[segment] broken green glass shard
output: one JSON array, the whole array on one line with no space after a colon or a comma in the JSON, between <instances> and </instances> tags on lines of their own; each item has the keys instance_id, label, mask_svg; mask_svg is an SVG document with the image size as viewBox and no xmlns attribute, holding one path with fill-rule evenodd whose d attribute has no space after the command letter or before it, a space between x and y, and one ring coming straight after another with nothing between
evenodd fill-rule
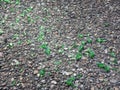
<instances>
[{"instance_id":1,"label":"broken green glass shard","mask_svg":"<svg viewBox=\"0 0 120 90\"><path fill-rule=\"evenodd\" d=\"M93 59L95 55L95 53L92 49L88 48L87 51L87 55L91 58Z\"/></svg>"},{"instance_id":2,"label":"broken green glass shard","mask_svg":"<svg viewBox=\"0 0 120 90\"><path fill-rule=\"evenodd\" d=\"M40 76L45 76L45 69L41 69L39 72Z\"/></svg>"},{"instance_id":3,"label":"broken green glass shard","mask_svg":"<svg viewBox=\"0 0 120 90\"><path fill-rule=\"evenodd\" d=\"M82 34L78 34L79 39L80 38L83 38L85 36Z\"/></svg>"},{"instance_id":4,"label":"broken green glass shard","mask_svg":"<svg viewBox=\"0 0 120 90\"><path fill-rule=\"evenodd\" d=\"M94 51L91 51L89 54L90 59L91 58L94 58L95 54Z\"/></svg>"},{"instance_id":5,"label":"broken green glass shard","mask_svg":"<svg viewBox=\"0 0 120 90\"><path fill-rule=\"evenodd\" d=\"M42 41L44 38L44 32L40 32L37 38L38 41Z\"/></svg>"},{"instance_id":6,"label":"broken green glass shard","mask_svg":"<svg viewBox=\"0 0 120 90\"><path fill-rule=\"evenodd\" d=\"M107 40L102 38L98 38L97 37L96 42L101 43L108 41Z\"/></svg>"},{"instance_id":7,"label":"broken green glass shard","mask_svg":"<svg viewBox=\"0 0 120 90\"><path fill-rule=\"evenodd\" d=\"M88 43L92 43L92 39L90 38L88 38L87 41Z\"/></svg>"},{"instance_id":8,"label":"broken green glass shard","mask_svg":"<svg viewBox=\"0 0 120 90\"><path fill-rule=\"evenodd\" d=\"M112 57L116 57L115 53L114 52L110 52L110 56Z\"/></svg>"},{"instance_id":9,"label":"broken green glass shard","mask_svg":"<svg viewBox=\"0 0 120 90\"><path fill-rule=\"evenodd\" d=\"M16 4L20 4L20 0L16 0Z\"/></svg>"},{"instance_id":10,"label":"broken green glass shard","mask_svg":"<svg viewBox=\"0 0 120 90\"><path fill-rule=\"evenodd\" d=\"M69 86L74 86L75 77L73 76L69 78L68 78L65 83Z\"/></svg>"},{"instance_id":11,"label":"broken green glass shard","mask_svg":"<svg viewBox=\"0 0 120 90\"><path fill-rule=\"evenodd\" d=\"M7 3L11 3L11 0L2 0Z\"/></svg>"},{"instance_id":12,"label":"broken green glass shard","mask_svg":"<svg viewBox=\"0 0 120 90\"><path fill-rule=\"evenodd\" d=\"M40 48L45 49L47 48L47 44L45 43L41 45Z\"/></svg>"},{"instance_id":13,"label":"broken green glass shard","mask_svg":"<svg viewBox=\"0 0 120 90\"><path fill-rule=\"evenodd\" d=\"M48 55L50 55L50 48L47 47L45 50L45 54Z\"/></svg>"},{"instance_id":14,"label":"broken green glass shard","mask_svg":"<svg viewBox=\"0 0 120 90\"><path fill-rule=\"evenodd\" d=\"M81 41L81 43L83 46L87 43L85 41Z\"/></svg>"},{"instance_id":15,"label":"broken green glass shard","mask_svg":"<svg viewBox=\"0 0 120 90\"><path fill-rule=\"evenodd\" d=\"M81 53L77 53L76 56L76 60L80 60L82 58L82 54Z\"/></svg>"},{"instance_id":16,"label":"broken green glass shard","mask_svg":"<svg viewBox=\"0 0 120 90\"><path fill-rule=\"evenodd\" d=\"M103 63L99 62L97 64L98 67L103 69L107 72L111 71L110 70L110 67L107 65Z\"/></svg>"},{"instance_id":17,"label":"broken green glass shard","mask_svg":"<svg viewBox=\"0 0 120 90\"><path fill-rule=\"evenodd\" d=\"M78 50L80 53L83 49L84 51L84 45L80 45L78 48Z\"/></svg>"}]
</instances>

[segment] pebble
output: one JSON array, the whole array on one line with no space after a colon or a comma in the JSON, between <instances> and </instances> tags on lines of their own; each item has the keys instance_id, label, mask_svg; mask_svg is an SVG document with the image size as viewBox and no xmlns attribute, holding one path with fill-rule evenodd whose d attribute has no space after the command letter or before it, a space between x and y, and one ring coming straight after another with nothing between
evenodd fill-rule
<instances>
[{"instance_id":1,"label":"pebble","mask_svg":"<svg viewBox=\"0 0 120 90\"><path fill-rule=\"evenodd\" d=\"M38 74L38 70L34 70L34 74Z\"/></svg>"},{"instance_id":2,"label":"pebble","mask_svg":"<svg viewBox=\"0 0 120 90\"><path fill-rule=\"evenodd\" d=\"M46 67L44 66L46 65L44 65L40 63L40 66L37 67L38 70Z\"/></svg>"},{"instance_id":3,"label":"pebble","mask_svg":"<svg viewBox=\"0 0 120 90\"><path fill-rule=\"evenodd\" d=\"M23 79L22 75L21 77L20 75L20 81L24 80Z\"/></svg>"},{"instance_id":4,"label":"pebble","mask_svg":"<svg viewBox=\"0 0 120 90\"><path fill-rule=\"evenodd\" d=\"M82 84L79 86L82 88L85 86Z\"/></svg>"},{"instance_id":5,"label":"pebble","mask_svg":"<svg viewBox=\"0 0 120 90\"><path fill-rule=\"evenodd\" d=\"M116 59L114 58L110 58L110 61L114 61Z\"/></svg>"},{"instance_id":6,"label":"pebble","mask_svg":"<svg viewBox=\"0 0 120 90\"><path fill-rule=\"evenodd\" d=\"M108 53L108 49L106 49L103 51L107 54Z\"/></svg>"},{"instance_id":7,"label":"pebble","mask_svg":"<svg viewBox=\"0 0 120 90\"><path fill-rule=\"evenodd\" d=\"M21 84L24 89L25 85L24 82L23 84L22 82Z\"/></svg>"},{"instance_id":8,"label":"pebble","mask_svg":"<svg viewBox=\"0 0 120 90\"><path fill-rule=\"evenodd\" d=\"M114 87L114 90L119 90L119 88L118 87Z\"/></svg>"},{"instance_id":9,"label":"pebble","mask_svg":"<svg viewBox=\"0 0 120 90\"><path fill-rule=\"evenodd\" d=\"M11 81L14 81L14 78L11 78Z\"/></svg>"},{"instance_id":10,"label":"pebble","mask_svg":"<svg viewBox=\"0 0 120 90\"><path fill-rule=\"evenodd\" d=\"M111 49L114 53L116 50L115 51L116 48L111 46L110 48L109 46L109 51L111 51Z\"/></svg>"},{"instance_id":11,"label":"pebble","mask_svg":"<svg viewBox=\"0 0 120 90\"><path fill-rule=\"evenodd\" d=\"M50 87L51 89L54 88L55 85L51 85Z\"/></svg>"},{"instance_id":12,"label":"pebble","mask_svg":"<svg viewBox=\"0 0 120 90\"><path fill-rule=\"evenodd\" d=\"M88 60L88 58L84 56L83 55L82 60L86 60L84 61Z\"/></svg>"},{"instance_id":13,"label":"pebble","mask_svg":"<svg viewBox=\"0 0 120 90\"><path fill-rule=\"evenodd\" d=\"M73 76L77 76L76 72L75 74L74 72Z\"/></svg>"},{"instance_id":14,"label":"pebble","mask_svg":"<svg viewBox=\"0 0 120 90\"><path fill-rule=\"evenodd\" d=\"M76 87L77 86L78 87L80 83L79 82L77 79L75 82Z\"/></svg>"},{"instance_id":15,"label":"pebble","mask_svg":"<svg viewBox=\"0 0 120 90\"><path fill-rule=\"evenodd\" d=\"M46 3L41 3L42 6L46 5L44 4Z\"/></svg>"},{"instance_id":16,"label":"pebble","mask_svg":"<svg viewBox=\"0 0 120 90\"><path fill-rule=\"evenodd\" d=\"M1 45L4 41L4 37L2 36L0 36L0 43Z\"/></svg>"},{"instance_id":17,"label":"pebble","mask_svg":"<svg viewBox=\"0 0 120 90\"><path fill-rule=\"evenodd\" d=\"M78 72L79 71L83 72L84 71L83 68L78 68Z\"/></svg>"},{"instance_id":18,"label":"pebble","mask_svg":"<svg viewBox=\"0 0 120 90\"><path fill-rule=\"evenodd\" d=\"M0 52L0 57L3 57L3 52Z\"/></svg>"},{"instance_id":19,"label":"pebble","mask_svg":"<svg viewBox=\"0 0 120 90\"><path fill-rule=\"evenodd\" d=\"M39 80L39 77L35 77L34 80L37 81Z\"/></svg>"},{"instance_id":20,"label":"pebble","mask_svg":"<svg viewBox=\"0 0 120 90\"><path fill-rule=\"evenodd\" d=\"M68 57L71 58L74 56L74 55L70 53L69 55L68 53Z\"/></svg>"},{"instance_id":21,"label":"pebble","mask_svg":"<svg viewBox=\"0 0 120 90\"><path fill-rule=\"evenodd\" d=\"M68 50L68 48L64 48L64 50Z\"/></svg>"},{"instance_id":22,"label":"pebble","mask_svg":"<svg viewBox=\"0 0 120 90\"><path fill-rule=\"evenodd\" d=\"M31 46L35 46L35 44L31 44Z\"/></svg>"},{"instance_id":23,"label":"pebble","mask_svg":"<svg viewBox=\"0 0 120 90\"><path fill-rule=\"evenodd\" d=\"M93 85L90 90L95 90L95 87Z\"/></svg>"},{"instance_id":24,"label":"pebble","mask_svg":"<svg viewBox=\"0 0 120 90\"><path fill-rule=\"evenodd\" d=\"M41 84L37 84L37 88L40 88L41 86Z\"/></svg>"},{"instance_id":25,"label":"pebble","mask_svg":"<svg viewBox=\"0 0 120 90\"><path fill-rule=\"evenodd\" d=\"M112 83L116 83L118 81L115 79L110 79L111 84Z\"/></svg>"},{"instance_id":26,"label":"pebble","mask_svg":"<svg viewBox=\"0 0 120 90\"><path fill-rule=\"evenodd\" d=\"M69 72L63 71L62 72L63 75L68 75L66 76L73 74L73 72Z\"/></svg>"},{"instance_id":27,"label":"pebble","mask_svg":"<svg viewBox=\"0 0 120 90\"><path fill-rule=\"evenodd\" d=\"M54 80L50 82L53 84L57 84L58 83Z\"/></svg>"},{"instance_id":28,"label":"pebble","mask_svg":"<svg viewBox=\"0 0 120 90\"><path fill-rule=\"evenodd\" d=\"M103 77L99 77L99 81L104 81L104 78Z\"/></svg>"},{"instance_id":29,"label":"pebble","mask_svg":"<svg viewBox=\"0 0 120 90\"><path fill-rule=\"evenodd\" d=\"M36 48L32 48L30 49L34 51L35 49Z\"/></svg>"},{"instance_id":30,"label":"pebble","mask_svg":"<svg viewBox=\"0 0 120 90\"><path fill-rule=\"evenodd\" d=\"M90 78L89 80L92 84L94 81L94 79Z\"/></svg>"},{"instance_id":31,"label":"pebble","mask_svg":"<svg viewBox=\"0 0 120 90\"><path fill-rule=\"evenodd\" d=\"M42 83L46 83L46 81L45 80L41 80Z\"/></svg>"},{"instance_id":32,"label":"pebble","mask_svg":"<svg viewBox=\"0 0 120 90\"><path fill-rule=\"evenodd\" d=\"M15 65L19 65L20 63L18 60L14 59L13 58L13 63L10 64Z\"/></svg>"},{"instance_id":33,"label":"pebble","mask_svg":"<svg viewBox=\"0 0 120 90\"><path fill-rule=\"evenodd\" d=\"M75 67L74 69L73 67L72 71L76 71Z\"/></svg>"},{"instance_id":34,"label":"pebble","mask_svg":"<svg viewBox=\"0 0 120 90\"><path fill-rule=\"evenodd\" d=\"M38 77L41 75L38 73L37 76Z\"/></svg>"},{"instance_id":35,"label":"pebble","mask_svg":"<svg viewBox=\"0 0 120 90\"><path fill-rule=\"evenodd\" d=\"M68 36L65 38L69 39L72 38Z\"/></svg>"},{"instance_id":36,"label":"pebble","mask_svg":"<svg viewBox=\"0 0 120 90\"><path fill-rule=\"evenodd\" d=\"M120 64L120 60L119 59L118 64Z\"/></svg>"},{"instance_id":37,"label":"pebble","mask_svg":"<svg viewBox=\"0 0 120 90\"><path fill-rule=\"evenodd\" d=\"M31 67L32 67L32 61L28 61L28 66Z\"/></svg>"},{"instance_id":38,"label":"pebble","mask_svg":"<svg viewBox=\"0 0 120 90\"><path fill-rule=\"evenodd\" d=\"M5 82L0 85L2 86L6 86L6 82ZM2 90L1 88L0 90Z\"/></svg>"}]
</instances>

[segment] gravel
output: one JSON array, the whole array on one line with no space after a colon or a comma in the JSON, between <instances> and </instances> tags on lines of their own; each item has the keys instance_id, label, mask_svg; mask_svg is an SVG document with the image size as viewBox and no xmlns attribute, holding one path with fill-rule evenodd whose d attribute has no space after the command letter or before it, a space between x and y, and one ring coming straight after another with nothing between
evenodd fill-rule
<instances>
[{"instance_id":1,"label":"gravel","mask_svg":"<svg viewBox=\"0 0 120 90\"><path fill-rule=\"evenodd\" d=\"M119 16L120 0L20 0L20 4L16 4L14 0L10 0L13 2L12 3L8 3L0 1L0 58L0 90L111 90L120 90L120 30L120 14ZM78 53L78 49L82 42L83 41L87 41L88 37L92 39L92 42L86 43L84 49L81 53L83 57L79 60L76 60L76 53ZM108 72L104 69L109 69L102 66L100 68L95 64L99 62L103 63L109 67L110 71ZM87 51L90 47L95 53L94 58L90 58ZM75 77L75 80L69 82L75 84L70 86L66 84L66 81L72 77ZM102 38L107 41L101 43L96 41L97 38ZM81 34L85 37L80 38L77 34ZM109 54L113 53L114 55Z\"/></svg>"}]
</instances>

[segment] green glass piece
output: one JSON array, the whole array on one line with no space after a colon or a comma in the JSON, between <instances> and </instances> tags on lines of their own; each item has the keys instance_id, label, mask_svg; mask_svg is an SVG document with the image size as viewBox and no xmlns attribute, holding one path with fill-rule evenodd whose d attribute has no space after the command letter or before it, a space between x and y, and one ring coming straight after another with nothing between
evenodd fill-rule
<instances>
[{"instance_id":1,"label":"green glass piece","mask_svg":"<svg viewBox=\"0 0 120 90\"><path fill-rule=\"evenodd\" d=\"M67 85L70 86L74 86L75 77L74 76L69 78L68 78L66 82Z\"/></svg>"},{"instance_id":2,"label":"green glass piece","mask_svg":"<svg viewBox=\"0 0 120 90\"><path fill-rule=\"evenodd\" d=\"M106 27L107 27L111 25L107 22L105 22L104 25Z\"/></svg>"},{"instance_id":3,"label":"green glass piece","mask_svg":"<svg viewBox=\"0 0 120 90\"><path fill-rule=\"evenodd\" d=\"M22 41L20 40L16 43L20 45L22 44Z\"/></svg>"},{"instance_id":4,"label":"green glass piece","mask_svg":"<svg viewBox=\"0 0 120 90\"><path fill-rule=\"evenodd\" d=\"M45 69L41 69L39 72L40 76L44 76L45 74Z\"/></svg>"},{"instance_id":5,"label":"green glass piece","mask_svg":"<svg viewBox=\"0 0 120 90\"><path fill-rule=\"evenodd\" d=\"M94 58L95 54L95 53L92 49L88 48L87 51L88 55L90 58Z\"/></svg>"},{"instance_id":6,"label":"green glass piece","mask_svg":"<svg viewBox=\"0 0 120 90\"><path fill-rule=\"evenodd\" d=\"M110 56L112 57L116 57L115 53L114 52L110 52Z\"/></svg>"},{"instance_id":7,"label":"green glass piece","mask_svg":"<svg viewBox=\"0 0 120 90\"><path fill-rule=\"evenodd\" d=\"M117 58L114 58L113 64L114 62L114 64L118 64L117 60L118 62Z\"/></svg>"},{"instance_id":8,"label":"green glass piece","mask_svg":"<svg viewBox=\"0 0 120 90\"><path fill-rule=\"evenodd\" d=\"M44 32L39 32L39 34L37 38L38 41L42 41L44 38Z\"/></svg>"},{"instance_id":9,"label":"green glass piece","mask_svg":"<svg viewBox=\"0 0 120 90\"><path fill-rule=\"evenodd\" d=\"M78 48L78 50L80 53L83 49L84 51L84 45L80 45Z\"/></svg>"},{"instance_id":10,"label":"green glass piece","mask_svg":"<svg viewBox=\"0 0 120 90\"><path fill-rule=\"evenodd\" d=\"M16 4L20 4L20 0L16 0Z\"/></svg>"},{"instance_id":11,"label":"green glass piece","mask_svg":"<svg viewBox=\"0 0 120 90\"><path fill-rule=\"evenodd\" d=\"M110 67L106 65L103 63L98 62L97 65L98 67L103 69L107 72L111 71L110 70Z\"/></svg>"},{"instance_id":12,"label":"green glass piece","mask_svg":"<svg viewBox=\"0 0 120 90\"><path fill-rule=\"evenodd\" d=\"M72 48L77 48L79 46L74 42L72 46Z\"/></svg>"},{"instance_id":13,"label":"green glass piece","mask_svg":"<svg viewBox=\"0 0 120 90\"><path fill-rule=\"evenodd\" d=\"M107 41L106 40L102 38L98 38L97 37L96 42L102 43Z\"/></svg>"},{"instance_id":14,"label":"green glass piece","mask_svg":"<svg viewBox=\"0 0 120 90\"><path fill-rule=\"evenodd\" d=\"M12 1L10 0L3 0L4 2L9 3Z\"/></svg>"},{"instance_id":15,"label":"green glass piece","mask_svg":"<svg viewBox=\"0 0 120 90\"><path fill-rule=\"evenodd\" d=\"M87 41L88 43L92 43L92 39L90 38L88 38Z\"/></svg>"},{"instance_id":16,"label":"green glass piece","mask_svg":"<svg viewBox=\"0 0 120 90\"><path fill-rule=\"evenodd\" d=\"M47 47L45 50L45 54L48 55L50 55L50 49Z\"/></svg>"},{"instance_id":17,"label":"green glass piece","mask_svg":"<svg viewBox=\"0 0 120 90\"><path fill-rule=\"evenodd\" d=\"M40 48L45 49L47 48L47 44L42 44L40 47Z\"/></svg>"},{"instance_id":18,"label":"green glass piece","mask_svg":"<svg viewBox=\"0 0 120 90\"><path fill-rule=\"evenodd\" d=\"M85 36L82 34L78 34L79 39L80 38L83 38Z\"/></svg>"},{"instance_id":19,"label":"green glass piece","mask_svg":"<svg viewBox=\"0 0 120 90\"><path fill-rule=\"evenodd\" d=\"M77 53L76 56L76 60L80 60L82 58L82 54L81 53Z\"/></svg>"},{"instance_id":20,"label":"green glass piece","mask_svg":"<svg viewBox=\"0 0 120 90\"><path fill-rule=\"evenodd\" d=\"M87 43L85 41L81 41L81 44L84 45Z\"/></svg>"},{"instance_id":21,"label":"green glass piece","mask_svg":"<svg viewBox=\"0 0 120 90\"><path fill-rule=\"evenodd\" d=\"M90 59L91 58L94 58L95 54L94 51L91 51L89 54Z\"/></svg>"},{"instance_id":22,"label":"green glass piece","mask_svg":"<svg viewBox=\"0 0 120 90\"><path fill-rule=\"evenodd\" d=\"M13 80L12 82L12 86L15 86L17 82L15 81L17 80Z\"/></svg>"}]
</instances>

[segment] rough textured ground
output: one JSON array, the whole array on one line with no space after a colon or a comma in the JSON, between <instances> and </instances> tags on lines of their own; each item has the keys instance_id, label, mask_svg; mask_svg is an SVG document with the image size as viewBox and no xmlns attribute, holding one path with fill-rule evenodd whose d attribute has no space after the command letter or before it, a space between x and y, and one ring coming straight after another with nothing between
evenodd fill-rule
<instances>
[{"instance_id":1,"label":"rough textured ground","mask_svg":"<svg viewBox=\"0 0 120 90\"><path fill-rule=\"evenodd\" d=\"M4 32L0 36L0 90L120 90L120 0L19 0L21 1L18 5L14 0L10 3L2 2L0 0L0 30ZM87 41L88 37L93 41L86 44L82 53L83 55L80 60L76 60L76 54L78 51L77 45L80 46L82 41ZM98 62L105 63L104 64L110 66L110 70L111 71L107 72L103 69L98 67L96 63ZM88 47L92 49L95 53L95 58L89 58L88 55L84 55ZM69 85L66 82L72 75L76 79L71 82L75 85ZM45 52L46 49L42 49L41 46L43 43L47 43L49 48L47 54ZM103 38L107 41L100 43L95 41L98 38ZM81 33L84 37L78 37ZM111 51L113 53L111 56Z\"/></svg>"}]
</instances>

